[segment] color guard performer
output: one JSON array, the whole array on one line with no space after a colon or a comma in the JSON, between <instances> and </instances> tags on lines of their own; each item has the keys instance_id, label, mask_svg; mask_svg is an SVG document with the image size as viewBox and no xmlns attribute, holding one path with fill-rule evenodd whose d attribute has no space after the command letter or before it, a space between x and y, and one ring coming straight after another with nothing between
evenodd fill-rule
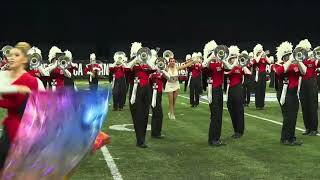
<instances>
[{"instance_id":1,"label":"color guard performer","mask_svg":"<svg viewBox=\"0 0 320 180\"><path fill-rule=\"evenodd\" d=\"M114 54L114 62L109 69L109 70L113 75L112 85L113 91L113 110L116 111L122 111L125 103L125 98L127 90L125 73L129 70L129 69L124 66L124 61L125 63L127 58L124 52L120 51Z\"/></svg>"},{"instance_id":2,"label":"color guard performer","mask_svg":"<svg viewBox=\"0 0 320 180\"><path fill-rule=\"evenodd\" d=\"M283 42L277 49L277 57L279 62L273 67L277 77L279 83L278 86L277 96L279 103L281 107L283 118L283 123L281 135L281 144L286 145L291 145L293 146L298 145L302 145L302 142L296 141L295 132L296 123L297 119L297 115L299 108L299 102L297 93L298 89L299 79L300 76L306 74L306 66L303 64L302 59L294 59L292 53L292 44L288 42ZM283 61L283 63L280 62Z\"/></svg>"},{"instance_id":3,"label":"color guard performer","mask_svg":"<svg viewBox=\"0 0 320 180\"><path fill-rule=\"evenodd\" d=\"M96 61L96 56L93 52L91 55L90 53L90 64L87 64L85 70L85 75L89 75L89 86L90 90L97 90L98 88L99 79L98 77L99 73L102 69L102 68Z\"/></svg>"},{"instance_id":4,"label":"color guard performer","mask_svg":"<svg viewBox=\"0 0 320 180\"><path fill-rule=\"evenodd\" d=\"M203 68L204 66L204 72L207 73L208 79L208 85L207 89L208 95L208 99L210 111L210 124L208 136L208 144L210 145L217 146L226 145L220 140L222 123L223 105L223 90L222 90L224 75L224 67L222 62L215 56L214 51L217 46L216 42L213 40L206 44L203 51L204 57Z\"/></svg>"},{"instance_id":5,"label":"color guard performer","mask_svg":"<svg viewBox=\"0 0 320 180\"><path fill-rule=\"evenodd\" d=\"M190 88L190 101L191 107L198 107L199 104L200 94L202 90L202 78L201 80L202 69L201 58L202 54L200 53L193 53L192 55L193 65L192 65L188 68L190 73L191 73Z\"/></svg>"},{"instance_id":6,"label":"color guard performer","mask_svg":"<svg viewBox=\"0 0 320 180\"><path fill-rule=\"evenodd\" d=\"M231 136L236 139L242 137L244 133L245 124L244 119L244 110L242 92L242 83L243 75L247 75L247 76L251 75L251 71L247 68L247 63L239 62L240 49L236 46L230 46L229 51L230 55L229 56L228 61L223 61L225 68L230 69L229 73L228 81L229 83L227 89L227 105L232 122L234 131L234 134ZM245 61L249 62L249 59L245 60Z\"/></svg>"},{"instance_id":7,"label":"color guard performer","mask_svg":"<svg viewBox=\"0 0 320 180\"><path fill-rule=\"evenodd\" d=\"M307 69L306 70L306 74L302 76L300 91L299 96L300 99L303 116L304 123L306 130L303 134L304 135L316 136L318 132L318 98L317 81L317 77L316 70L319 66L318 59L314 59L316 58L320 58L320 57L310 58L312 57L309 58L304 60L303 62ZM313 52L311 50L311 46L310 42L307 39L300 41L300 43L295 47L299 47L304 49L309 52ZM319 47L318 50L316 48L315 51L319 51L320 49Z\"/></svg>"},{"instance_id":8,"label":"color guard performer","mask_svg":"<svg viewBox=\"0 0 320 180\"><path fill-rule=\"evenodd\" d=\"M31 48L29 44L24 42L19 42L15 47L10 50L10 57L8 62L10 67L10 71L4 71L0 72L1 76L0 83L6 83L0 85L0 107L8 110L7 116L2 123L4 128L0 140L0 178L2 175L2 170L10 148L11 144L15 137L22 117L27 100L27 93L38 90L44 90L42 82L38 79L32 76L25 70L29 63L27 54L29 49Z\"/></svg>"},{"instance_id":9,"label":"color guard performer","mask_svg":"<svg viewBox=\"0 0 320 180\"><path fill-rule=\"evenodd\" d=\"M266 65L272 63L267 57L268 52L264 52L263 47L261 44L257 44L254 48L253 50L255 58L254 57L253 64L256 65L255 74L255 80L256 84L255 93L255 104L257 109L260 110L264 109L265 103L266 83Z\"/></svg>"}]
</instances>

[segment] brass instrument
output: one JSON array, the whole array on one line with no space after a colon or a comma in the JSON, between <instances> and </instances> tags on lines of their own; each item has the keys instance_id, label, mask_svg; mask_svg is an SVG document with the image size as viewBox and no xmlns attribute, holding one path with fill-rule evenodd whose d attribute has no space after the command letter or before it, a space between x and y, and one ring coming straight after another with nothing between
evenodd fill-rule
<instances>
[{"instance_id":1,"label":"brass instrument","mask_svg":"<svg viewBox=\"0 0 320 180\"><path fill-rule=\"evenodd\" d=\"M269 52L271 51L267 50L265 51L264 51L261 57L265 57L271 53Z\"/></svg>"},{"instance_id":2,"label":"brass instrument","mask_svg":"<svg viewBox=\"0 0 320 180\"><path fill-rule=\"evenodd\" d=\"M320 60L320 46L319 46L315 48L314 47L313 54L313 55L315 59Z\"/></svg>"},{"instance_id":3,"label":"brass instrument","mask_svg":"<svg viewBox=\"0 0 320 180\"><path fill-rule=\"evenodd\" d=\"M58 67L64 70L70 68L71 66L71 62L72 62L70 58L64 55L63 55L59 57L58 58Z\"/></svg>"},{"instance_id":4,"label":"brass instrument","mask_svg":"<svg viewBox=\"0 0 320 180\"><path fill-rule=\"evenodd\" d=\"M119 51L115 53L114 57L116 57L116 59L114 59L116 63L116 65L120 65L126 62L125 61L125 60L126 59L122 58L126 56L124 52L123 51Z\"/></svg>"},{"instance_id":5,"label":"brass instrument","mask_svg":"<svg viewBox=\"0 0 320 180\"><path fill-rule=\"evenodd\" d=\"M165 58L168 62L170 58L174 58L174 53L170 50L165 50L163 53L163 58Z\"/></svg>"},{"instance_id":6,"label":"brass instrument","mask_svg":"<svg viewBox=\"0 0 320 180\"><path fill-rule=\"evenodd\" d=\"M239 57L239 63L241 67L244 67L248 65L250 59L249 55L245 54L241 54Z\"/></svg>"},{"instance_id":7,"label":"brass instrument","mask_svg":"<svg viewBox=\"0 0 320 180\"><path fill-rule=\"evenodd\" d=\"M217 57L218 60L222 61L227 59L229 55L229 50L227 46L223 45L219 45L219 47L218 45L214 51L215 57Z\"/></svg>"},{"instance_id":8,"label":"brass instrument","mask_svg":"<svg viewBox=\"0 0 320 180\"><path fill-rule=\"evenodd\" d=\"M149 62L150 58L151 60L152 54L150 49L146 47L143 47L139 49L137 53L137 58L139 62L139 63L146 64L148 60Z\"/></svg>"},{"instance_id":9,"label":"brass instrument","mask_svg":"<svg viewBox=\"0 0 320 180\"><path fill-rule=\"evenodd\" d=\"M160 57L158 57L155 63L157 67L161 70L164 70L166 67L166 62L165 64L166 60L164 58Z\"/></svg>"},{"instance_id":10,"label":"brass instrument","mask_svg":"<svg viewBox=\"0 0 320 180\"><path fill-rule=\"evenodd\" d=\"M33 53L28 56L29 60L29 63L30 69L35 69L39 67L40 65L41 67L42 61L42 56L40 54L36 53Z\"/></svg>"},{"instance_id":11,"label":"brass instrument","mask_svg":"<svg viewBox=\"0 0 320 180\"><path fill-rule=\"evenodd\" d=\"M4 46L1 50L4 57L9 57L10 55L10 50L14 48L13 47L8 45Z\"/></svg>"},{"instance_id":12,"label":"brass instrument","mask_svg":"<svg viewBox=\"0 0 320 180\"><path fill-rule=\"evenodd\" d=\"M307 50L301 47L298 47L294 49L293 54L294 59L300 62L304 61L304 60L308 59L308 54Z\"/></svg>"}]
</instances>

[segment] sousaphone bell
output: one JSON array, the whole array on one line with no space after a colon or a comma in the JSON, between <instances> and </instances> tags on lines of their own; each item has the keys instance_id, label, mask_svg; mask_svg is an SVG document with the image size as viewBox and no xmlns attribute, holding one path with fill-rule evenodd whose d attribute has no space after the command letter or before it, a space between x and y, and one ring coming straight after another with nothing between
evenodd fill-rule
<instances>
[{"instance_id":1,"label":"sousaphone bell","mask_svg":"<svg viewBox=\"0 0 320 180\"><path fill-rule=\"evenodd\" d=\"M42 56L40 54L36 53L31 53L33 54L30 54L28 58L29 58L30 65L29 63L30 69L35 69L39 67L40 65L41 67L42 61Z\"/></svg>"},{"instance_id":2,"label":"sousaphone bell","mask_svg":"<svg viewBox=\"0 0 320 180\"><path fill-rule=\"evenodd\" d=\"M64 55L63 55L59 57L58 58L58 66L59 68L64 70L70 68L71 66L71 62L72 62L70 58Z\"/></svg>"},{"instance_id":3,"label":"sousaphone bell","mask_svg":"<svg viewBox=\"0 0 320 180\"><path fill-rule=\"evenodd\" d=\"M320 46L319 46L315 48L314 47L313 54L313 55L315 59L320 60Z\"/></svg>"},{"instance_id":4,"label":"sousaphone bell","mask_svg":"<svg viewBox=\"0 0 320 180\"><path fill-rule=\"evenodd\" d=\"M137 58L139 62L139 63L144 64L146 64L148 60L149 62L150 58L151 60L152 54L150 49L146 47L143 47L139 49L137 53Z\"/></svg>"},{"instance_id":5,"label":"sousaphone bell","mask_svg":"<svg viewBox=\"0 0 320 180\"><path fill-rule=\"evenodd\" d=\"M229 50L227 46L223 45L220 45L216 47L214 51L215 56L215 58L216 56L219 61L223 61L227 59L229 55Z\"/></svg>"}]
</instances>

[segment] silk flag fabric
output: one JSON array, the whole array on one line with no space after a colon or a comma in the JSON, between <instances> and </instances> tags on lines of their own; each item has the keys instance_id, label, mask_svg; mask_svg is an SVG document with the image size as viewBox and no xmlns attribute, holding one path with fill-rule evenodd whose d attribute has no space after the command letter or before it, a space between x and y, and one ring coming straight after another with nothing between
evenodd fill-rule
<instances>
[{"instance_id":1,"label":"silk flag fabric","mask_svg":"<svg viewBox=\"0 0 320 180\"><path fill-rule=\"evenodd\" d=\"M7 157L2 179L7 180L14 180L27 179L38 180L42 179L49 180L59 180L72 171L86 155L91 151L96 138L107 115L110 90L98 91L76 91L67 89L64 89L53 92L35 92L30 95L17 135L11 146L8 158Z\"/></svg>"}]
</instances>

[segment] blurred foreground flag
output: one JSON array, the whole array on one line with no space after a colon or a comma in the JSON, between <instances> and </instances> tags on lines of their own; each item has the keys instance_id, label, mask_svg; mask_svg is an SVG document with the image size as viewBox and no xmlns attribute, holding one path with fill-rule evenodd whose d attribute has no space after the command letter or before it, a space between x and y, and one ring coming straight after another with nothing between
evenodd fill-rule
<instances>
[{"instance_id":1,"label":"blurred foreground flag","mask_svg":"<svg viewBox=\"0 0 320 180\"><path fill-rule=\"evenodd\" d=\"M35 92L30 95L17 135L11 147L5 166L2 179L8 180L21 179L28 179L41 180L39 179L57 180L61 179L77 166L80 161L84 158L86 154L92 151L92 147L106 117L108 110L108 105L110 90L92 92L90 91L75 91L67 89L62 89L55 92Z\"/></svg>"}]
</instances>

